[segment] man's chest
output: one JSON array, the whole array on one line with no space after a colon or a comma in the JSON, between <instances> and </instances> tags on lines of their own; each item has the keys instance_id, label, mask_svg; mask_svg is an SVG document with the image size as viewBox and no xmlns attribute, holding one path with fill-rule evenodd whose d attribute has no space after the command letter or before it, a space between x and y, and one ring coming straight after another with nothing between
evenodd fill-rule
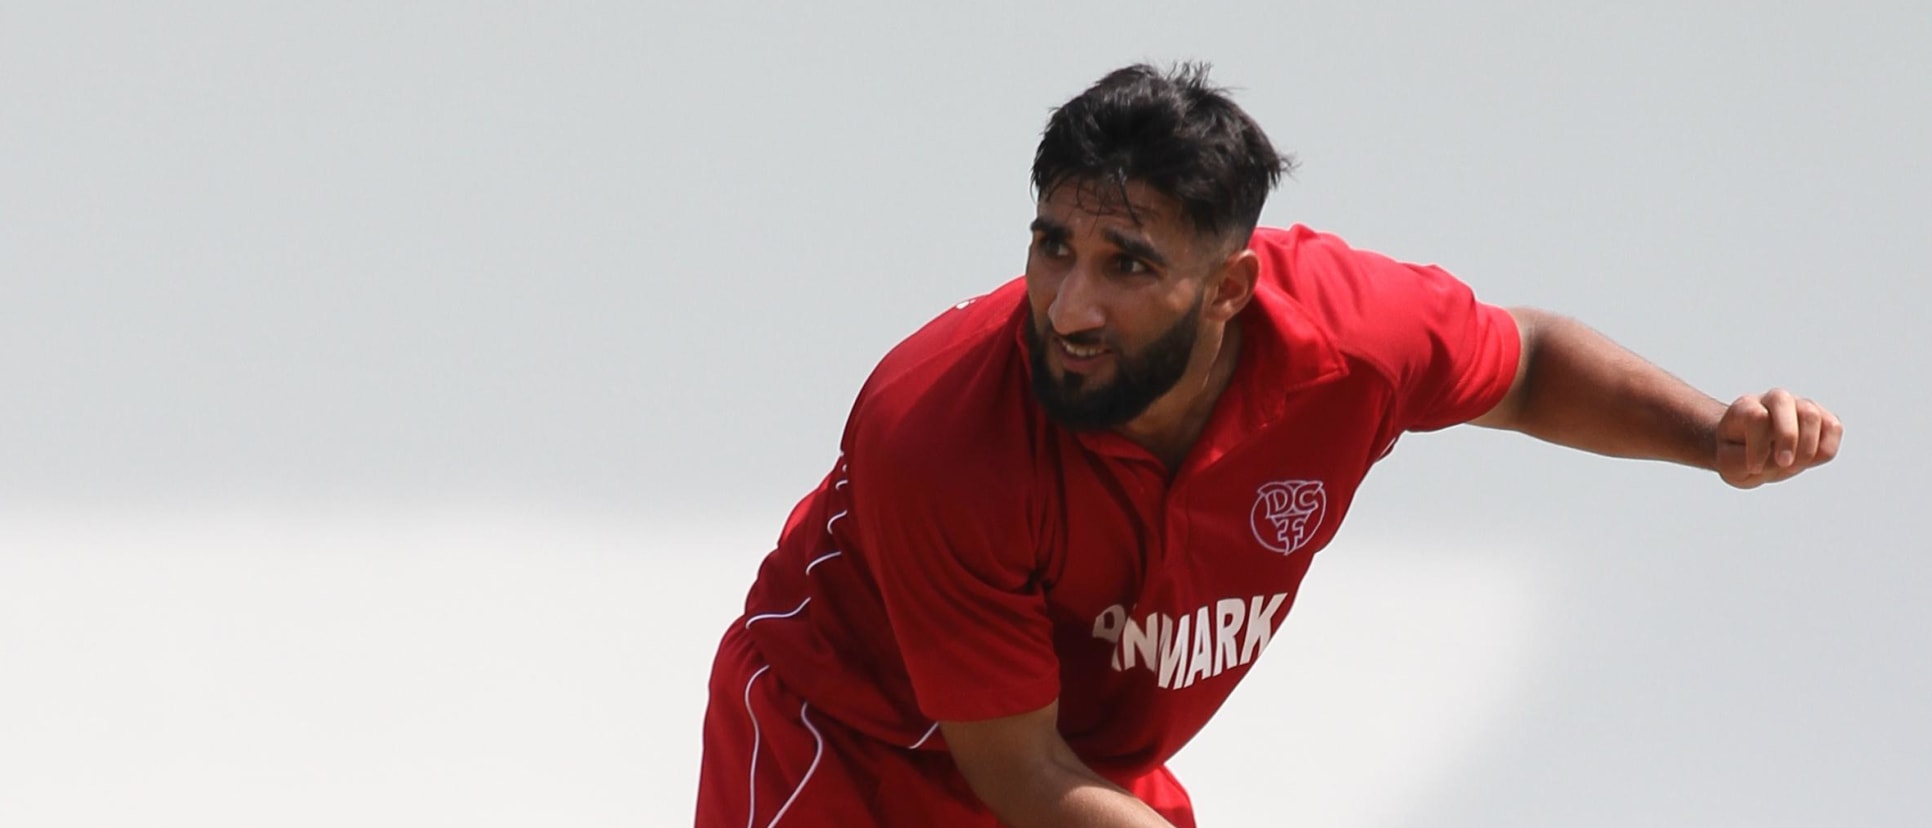
<instances>
[{"instance_id":1,"label":"man's chest","mask_svg":"<svg viewBox=\"0 0 1932 828\"><path fill-rule=\"evenodd\" d=\"M1243 604L1241 626L1253 615L1258 623L1272 596L1292 594L1306 570L1309 557L1332 539L1371 463L1386 450L1379 417L1319 420L1293 417L1248 437L1210 463L1187 469L1170 480L1165 469L1149 459L1098 455L1075 445L1057 446L1057 479L1037 518L1037 538L1049 608L1064 639L1100 635L1131 620L1157 616L1174 619L1209 617L1220 635L1227 636L1236 601Z\"/></svg>"},{"instance_id":2,"label":"man's chest","mask_svg":"<svg viewBox=\"0 0 1932 828\"><path fill-rule=\"evenodd\" d=\"M1369 466L1388 449L1383 417L1319 420L1290 417L1231 446L1212 462L1185 468L1170 481L1157 464L1065 451L1059 498L1040 519L1045 591L1062 678L1062 728L1095 756L1135 756L1149 745L1176 747L1206 719L1266 648L1284 623L1314 553L1333 539Z\"/></svg>"}]
</instances>

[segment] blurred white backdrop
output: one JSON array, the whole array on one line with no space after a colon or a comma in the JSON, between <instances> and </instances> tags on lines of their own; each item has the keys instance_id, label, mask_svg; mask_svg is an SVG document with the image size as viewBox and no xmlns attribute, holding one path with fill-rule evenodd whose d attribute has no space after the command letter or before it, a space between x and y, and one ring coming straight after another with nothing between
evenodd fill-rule
<instances>
[{"instance_id":1,"label":"blurred white backdrop","mask_svg":"<svg viewBox=\"0 0 1932 828\"><path fill-rule=\"evenodd\" d=\"M300 9L206 2L157 7L83 3L0 3L0 825L688 824L708 656L791 504L827 470L850 398L884 349L948 305L1018 273L1031 209L1025 170L1047 110L1119 64L1203 58L1302 168L1269 205L1268 224L1306 223L1401 258L1441 263L1495 303L1545 306L1578 316L1723 399L1782 383L1836 409L1849 428L1841 461L1793 483L1742 494L1694 470L1594 458L1471 428L1408 438L1369 480L1340 539L1322 554L1278 647L1177 764L1208 825L1927 825L1932 764L1932 547L1910 517L1923 509L1932 290L1932 7L1909 3L1357 4L745 4L336 3Z\"/></svg>"}]
</instances>

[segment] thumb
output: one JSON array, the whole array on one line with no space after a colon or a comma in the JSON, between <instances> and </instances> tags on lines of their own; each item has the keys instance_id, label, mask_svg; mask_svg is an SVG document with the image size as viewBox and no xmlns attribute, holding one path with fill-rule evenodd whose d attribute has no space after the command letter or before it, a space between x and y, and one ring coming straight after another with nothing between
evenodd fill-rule
<instances>
[{"instance_id":1,"label":"thumb","mask_svg":"<svg viewBox=\"0 0 1932 828\"><path fill-rule=\"evenodd\" d=\"M1764 482L1763 474L1750 471L1750 456L1749 447L1743 442L1719 437L1715 461L1717 474L1728 484L1741 489L1755 488Z\"/></svg>"}]
</instances>

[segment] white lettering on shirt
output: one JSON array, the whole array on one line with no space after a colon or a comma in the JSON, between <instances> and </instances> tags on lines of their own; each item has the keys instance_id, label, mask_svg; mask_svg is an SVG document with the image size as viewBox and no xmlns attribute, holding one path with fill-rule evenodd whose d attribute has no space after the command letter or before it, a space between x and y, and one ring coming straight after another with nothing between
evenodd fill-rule
<instances>
[{"instance_id":1,"label":"white lettering on shirt","mask_svg":"<svg viewBox=\"0 0 1932 828\"><path fill-rule=\"evenodd\" d=\"M1161 616L1155 615L1148 618L1145 625L1130 618L1126 620L1123 635L1116 650L1114 666L1115 670L1127 670L1136 666L1136 658L1151 669L1157 662L1160 633L1162 626Z\"/></svg>"},{"instance_id":2,"label":"white lettering on shirt","mask_svg":"<svg viewBox=\"0 0 1932 828\"><path fill-rule=\"evenodd\" d=\"M1180 682L1191 642L1190 631L1191 616L1183 615L1175 619L1160 617L1162 631L1159 668L1156 672L1159 677L1158 685L1163 688L1173 688Z\"/></svg>"},{"instance_id":3,"label":"white lettering on shirt","mask_svg":"<svg viewBox=\"0 0 1932 828\"><path fill-rule=\"evenodd\" d=\"M1164 689L1181 689L1236 667L1251 664L1269 644L1280 612L1288 597L1286 593L1220 599L1177 617L1151 611L1136 619L1121 605L1110 606L1095 617L1093 636L1114 646L1110 665L1120 673L1142 668L1153 674L1157 685Z\"/></svg>"}]
</instances>

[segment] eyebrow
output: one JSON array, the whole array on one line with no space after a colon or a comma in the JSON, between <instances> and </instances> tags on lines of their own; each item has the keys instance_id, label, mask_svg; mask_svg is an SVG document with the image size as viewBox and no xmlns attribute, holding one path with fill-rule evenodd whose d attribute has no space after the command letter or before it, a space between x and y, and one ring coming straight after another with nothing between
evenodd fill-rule
<instances>
[{"instance_id":1,"label":"eyebrow","mask_svg":"<svg viewBox=\"0 0 1932 828\"><path fill-rule=\"evenodd\" d=\"M1128 253L1151 262L1160 267L1168 267L1168 261L1145 239L1125 234L1116 229L1110 228L1103 231L1103 235L1107 240Z\"/></svg>"},{"instance_id":2,"label":"eyebrow","mask_svg":"<svg viewBox=\"0 0 1932 828\"><path fill-rule=\"evenodd\" d=\"M1036 217L1029 226L1030 231L1050 238L1063 239L1069 234L1068 228L1045 217Z\"/></svg>"}]
</instances>

